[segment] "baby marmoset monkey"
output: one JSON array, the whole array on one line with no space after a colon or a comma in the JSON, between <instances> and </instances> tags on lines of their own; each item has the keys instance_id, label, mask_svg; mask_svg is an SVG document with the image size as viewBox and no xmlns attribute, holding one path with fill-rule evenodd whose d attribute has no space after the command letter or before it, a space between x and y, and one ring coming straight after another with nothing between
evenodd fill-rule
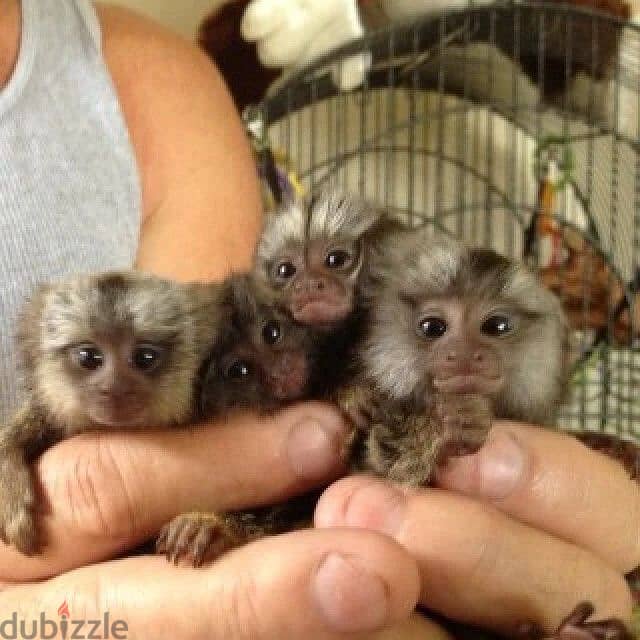
<instances>
[{"instance_id":1,"label":"baby marmoset monkey","mask_svg":"<svg viewBox=\"0 0 640 640\"><path fill-rule=\"evenodd\" d=\"M196 378L201 361L224 321L217 285L181 285L156 277L133 272L111 272L97 275L85 275L39 288L23 311L18 330L18 347L21 355L26 393L24 406L0 432L0 538L26 553L36 552L40 545L34 520L35 497L29 464L49 446L72 435L89 430L167 427L188 422L194 414Z\"/></svg>"},{"instance_id":2,"label":"baby marmoset monkey","mask_svg":"<svg viewBox=\"0 0 640 640\"><path fill-rule=\"evenodd\" d=\"M361 349L361 383L345 391L342 404L350 414L360 412L366 419L352 450L352 467L386 477L402 484L420 486L430 481L436 468L451 456L471 453L483 445L494 417L549 425L566 389L568 369L568 326L559 300L523 266L491 250L467 247L442 236L432 239L427 228L418 231L391 234L371 267L368 330ZM576 638L630 640L631 636L621 619L591 620L595 608L588 602L580 602L551 635L536 625L525 625L511 637L531 640Z\"/></svg>"},{"instance_id":3,"label":"baby marmoset monkey","mask_svg":"<svg viewBox=\"0 0 640 640\"><path fill-rule=\"evenodd\" d=\"M351 414L355 408L370 417L362 433L361 449L354 452L356 466L406 484L422 485L429 481L437 465L449 456L473 452L483 444L494 416L548 425L563 395L567 374L567 324L559 301L523 266L487 249L469 248L442 236L432 240L428 229L390 234L371 271L369 330L361 350L361 372L363 384L347 390L346 399Z\"/></svg>"},{"instance_id":4,"label":"baby marmoset monkey","mask_svg":"<svg viewBox=\"0 0 640 640\"><path fill-rule=\"evenodd\" d=\"M213 346L202 366L199 385L199 412L211 419L235 409L271 410L309 395L312 372L312 360L315 352L319 350L316 332L297 323L284 312L268 303L261 288L250 275L235 275L224 282L222 299L231 314L227 329Z\"/></svg>"}]
</instances>

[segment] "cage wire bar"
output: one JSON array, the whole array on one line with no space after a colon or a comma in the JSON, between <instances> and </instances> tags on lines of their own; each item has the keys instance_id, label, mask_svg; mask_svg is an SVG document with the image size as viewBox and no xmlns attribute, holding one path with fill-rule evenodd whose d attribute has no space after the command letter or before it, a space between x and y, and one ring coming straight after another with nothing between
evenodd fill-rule
<instances>
[{"instance_id":1,"label":"cage wire bar","mask_svg":"<svg viewBox=\"0 0 640 640\"><path fill-rule=\"evenodd\" d=\"M292 76L273 89L259 108L273 151L293 169L308 190L333 182L387 208L389 213L413 225L426 224L476 245L491 247L509 256L530 261L562 299L571 323L573 372L568 400L558 419L564 428L608 431L640 438L640 342L634 317L640 316L636 300L640 284L640 30L632 23L564 4L536 2L468 8L369 33ZM348 92L339 91L331 77L351 55L369 53L373 62L361 86Z\"/></svg>"}]
</instances>

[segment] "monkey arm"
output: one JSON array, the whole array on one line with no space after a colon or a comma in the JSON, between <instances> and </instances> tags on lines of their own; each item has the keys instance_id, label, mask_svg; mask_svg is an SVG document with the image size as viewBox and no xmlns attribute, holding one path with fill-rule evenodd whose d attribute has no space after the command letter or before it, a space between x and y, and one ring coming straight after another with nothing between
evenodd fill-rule
<instances>
[{"instance_id":1,"label":"monkey arm","mask_svg":"<svg viewBox=\"0 0 640 640\"><path fill-rule=\"evenodd\" d=\"M422 486L429 483L437 466L445 463L449 457L469 454L476 451L484 444L492 423L492 408L488 398L475 394L438 393L434 395L432 404L423 411L386 399L376 398L368 385L358 385L341 391L335 396L338 404L357 427L351 450L351 465L354 470L368 471L400 483L412 486Z\"/></svg>"},{"instance_id":2,"label":"monkey arm","mask_svg":"<svg viewBox=\"0 0 640 640\"><path fill-rule=\"evenodd\" d=\"M175 562L184 556L190 557L194 566L201 566L204 562L212 560L227 551L268 535L272 535L310 526L320 491L314 491L293 498L278 505L247 510L223 513L205 512L189 512L178 516L163 527L157 539L156 548L159 553L166 554L168 559Z\"/></svg>"},{"instance_id":3,"label":"monkey arm","mask_svg":"<svg viewBox=\"0 0 640 640\"><path fill-rule=\"evenodd\" d=\"M54 440L54 431L34 404L28 402L0 432L0 538L6 543L15 545L21 552L29 554L36 552L39 545L37 531L33 512L35 501L35 491L29 463Z\"/></svg>"},{"instance_id":4,"label":"monkey arm","mask_svg":"<svg viewBox=\"0 0 640 640\"><path fill-rule=\"evenodd\" d=\"M374 421L364 441L364 452L359 456L358 465L360 470L372 472L398 483L410 486L424 486L430 482L439 460L446 441L438 423L429 414L421 415L409 415L400 420Z\"/></svg>"}]
</instances>

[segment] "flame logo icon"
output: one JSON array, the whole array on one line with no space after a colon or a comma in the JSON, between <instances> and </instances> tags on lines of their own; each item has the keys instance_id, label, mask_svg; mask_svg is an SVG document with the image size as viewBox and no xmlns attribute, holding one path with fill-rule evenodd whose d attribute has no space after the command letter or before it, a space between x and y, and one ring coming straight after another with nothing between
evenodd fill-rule
<instances>
[{"instance_id":1,"label":"flame logo icon","mask_svg":"<svg viewBox=\"0 0 640 640\"><path fill-rule=\"evenodd\" d=\"M65 599L58 609L57 612L59 616L70 617L70 614L68 606L66 599Z\"/></svg>"}]
</instances>

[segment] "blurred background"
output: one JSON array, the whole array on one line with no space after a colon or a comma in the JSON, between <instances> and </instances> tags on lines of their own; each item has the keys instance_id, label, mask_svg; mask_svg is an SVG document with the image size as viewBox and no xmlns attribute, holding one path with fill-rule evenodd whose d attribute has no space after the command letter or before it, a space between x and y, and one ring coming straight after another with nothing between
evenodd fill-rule
<instances>
[{"instance_id":1,"label":"blurred background","mask_svg":"<svg viewBox=\"0 0 640 640\"><path fill-rule=\"evenodd\" d=\"M189 38L193 38L199 24L204 17L225 1L223 0L181 0L177 2L173 0L112 0L113 3L136 10L149 16Z\"/></svg>"},{"instance_id":2,"label":"blurred background","mask_svg":"<svg viewBox=\"0 0 640 640\"><path fill-rule=\"evenodd\" d=\"M134 9L152 17L167 26L177 31L186 37L191 38L195 35L198 26L204 17L210 13L217 7L224 4L225 0L182 0L178 3L174 0L111 0L111 2ZM633 16L640 11L640 0L630 0Z\"/></svg>"}]
</instances>

